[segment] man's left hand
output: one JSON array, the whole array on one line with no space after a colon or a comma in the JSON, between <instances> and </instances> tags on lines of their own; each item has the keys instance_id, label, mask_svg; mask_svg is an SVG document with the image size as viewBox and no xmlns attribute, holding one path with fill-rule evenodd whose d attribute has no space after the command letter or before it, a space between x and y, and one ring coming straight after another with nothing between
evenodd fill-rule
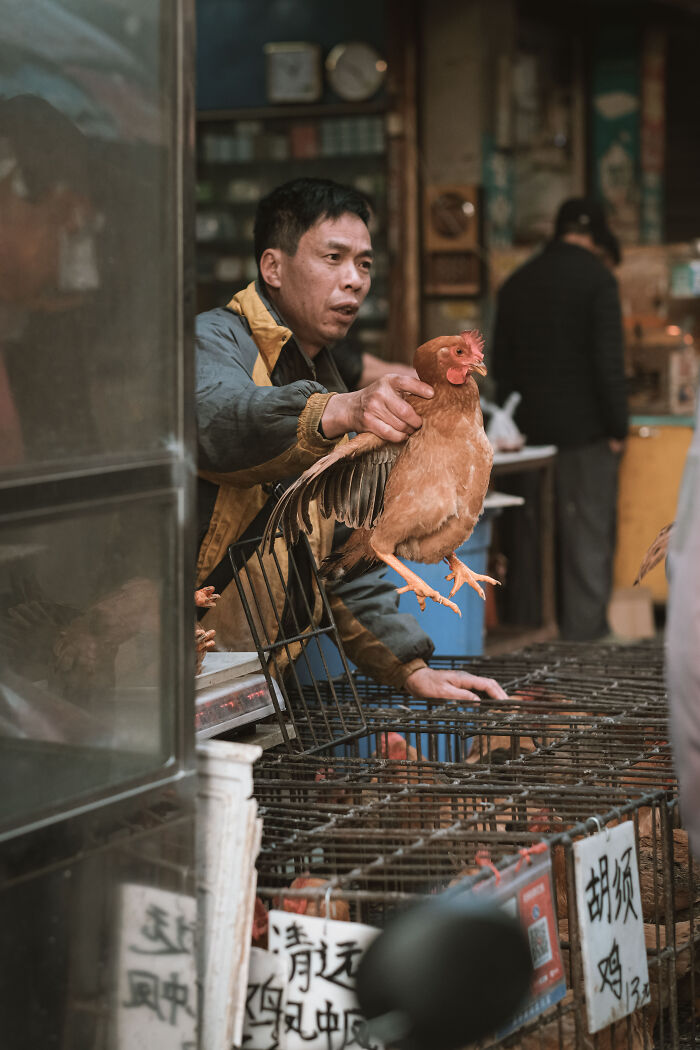
<instances>
[{"instance_id":1,"label":"man's left hand","mask_svg":"<svg viewBox=\"0 0 700 1050\"><path fill-rule=\"evenodd\" d=\"M465 671L455 670L440 670L423 667L415 671L406 679L405 686L408 692L417 697L463 701L475 704L479 703L480 697L472 690L478 690L495 699L507 699L507 695L500 685L493 679L476 676Z\"/></svg>"}]
</instances>

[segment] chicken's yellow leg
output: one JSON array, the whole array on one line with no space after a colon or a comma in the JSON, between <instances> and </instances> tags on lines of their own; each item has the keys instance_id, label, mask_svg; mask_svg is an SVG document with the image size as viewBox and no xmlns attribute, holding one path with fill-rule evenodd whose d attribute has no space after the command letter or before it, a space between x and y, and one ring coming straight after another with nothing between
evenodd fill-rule
<instances>
[{"instance_id":1,"label":"chicken's yellow leg","mask_svg":"<svg viewBox=\"0 0 700 1050\"><path fill-rule=\"evenodd\" d=\"M398 573L406 582L407 586L397 589L398 594L402 594L410 591L416 594L421 611L425 611L425 600L429 598L439 604L444 605L450 608L461 617L461 612L457 605L428 585L416 574L405 566L393 554L385 554L372 547L377 557Z\"/></svg>"},{"instance_id":2,"label":"chicken's yellow leg","mask_svg":"<svg viewBox=\"0 0 700 1050\"><path fill-rule=\"evenodd\" d=\"M450 592L450 598L454 595L465 582L474 589L479 594L482 599L485 599L485 594L478 581L482 581L497 585L499 581L488 576L475 573L457 558L457 556L453 551L445 560L452 571L446 578L447 581L455 581Z\"/></svg>"}]
</instances>

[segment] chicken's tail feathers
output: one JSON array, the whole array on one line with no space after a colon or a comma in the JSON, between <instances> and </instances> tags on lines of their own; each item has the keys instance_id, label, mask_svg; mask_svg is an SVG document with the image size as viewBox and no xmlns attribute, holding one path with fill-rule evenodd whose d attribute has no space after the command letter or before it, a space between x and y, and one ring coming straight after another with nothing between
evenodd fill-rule
<instances>
[{"instance_id":1,"label":"chicken's tail feathers","mask_svg":"<svg viewBox=\"0 0 700 1050\"><path fill-rule=\"evenodd\" d=\"M662 559L666 557L670 538L674 523L672 522L660 531L646 552L642 560L634 585L637 585Z\"/></svg>"},{"instance_id":2,"label":"chicken's tail feathers","mask_svg":"<svg viewBox=\"0 0 700 1050\"><path fill-rule=\"evenodd\" d=\"M343 580L348 582L359 577L373 567L377 560L369 542L370 530L361 528L353 531L349 538L343 546L332 552L325 558L321 565L320 572L325 582L331 583Z\"/></svg>"}]
</instances>

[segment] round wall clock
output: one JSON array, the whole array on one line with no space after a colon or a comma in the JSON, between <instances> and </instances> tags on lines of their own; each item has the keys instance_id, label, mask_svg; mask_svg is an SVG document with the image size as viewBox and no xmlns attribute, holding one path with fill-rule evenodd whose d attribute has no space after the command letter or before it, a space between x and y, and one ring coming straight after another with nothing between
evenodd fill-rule
<instances>
[{"instance_id":1,"label":"round wall clock","mask_svg":"<svg viewBox=\"0 0 700 1050\"><path fill-rule=\"evenodd\" d=\"M374 47L366 43L358 41L338 44L330 52L325 62L328 82L338 96L347 101L363 101L369 99L377 92L384 80L387 70L387 64Z\"/></svg>"}]
</instances>

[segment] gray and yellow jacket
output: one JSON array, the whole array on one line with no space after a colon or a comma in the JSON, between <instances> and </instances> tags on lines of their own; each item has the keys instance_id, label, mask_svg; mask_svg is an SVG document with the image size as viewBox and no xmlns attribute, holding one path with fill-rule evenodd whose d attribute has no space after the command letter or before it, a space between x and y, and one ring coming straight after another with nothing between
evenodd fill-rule
<instances>
[{"instance_id":1,"label":"gray and yellow jacket","mask_svg":"<svg viewBox=\"0 0 700 1050\"><path fill-rule=\"evenodd\" d=\"M338 441L325 439L318 428L328 398L345 389L330 354L325 349L312 361L301 349L257 284L253 283L235 296L227 306L198 315L196 329L196 395L199 443L199 485L200 543L197 571L198 587L227 555L228 546L239 539L270 498L268 483L294 478L333 448ZM399 613L395 588L383 579L383 568L329 589L330 604L349 658L376 680L398 687L431 656L434 646L412 616ZM235 584L229 584L217 604L201 621L206 629L216 628L219 648L238 650L252 649L250 633ZM340 530L313 507L310 543L319 563L330 551ZM252 558L247 564L257 596L267 590ZM274 550L284 573L287 565L285 545L279 540ZM273 608L261 606L261 615L270 631L275 621ZM283 605L282 582L274 604ZM321 611L317 599L314 614Z\"/></svg>"}]
</instances>

